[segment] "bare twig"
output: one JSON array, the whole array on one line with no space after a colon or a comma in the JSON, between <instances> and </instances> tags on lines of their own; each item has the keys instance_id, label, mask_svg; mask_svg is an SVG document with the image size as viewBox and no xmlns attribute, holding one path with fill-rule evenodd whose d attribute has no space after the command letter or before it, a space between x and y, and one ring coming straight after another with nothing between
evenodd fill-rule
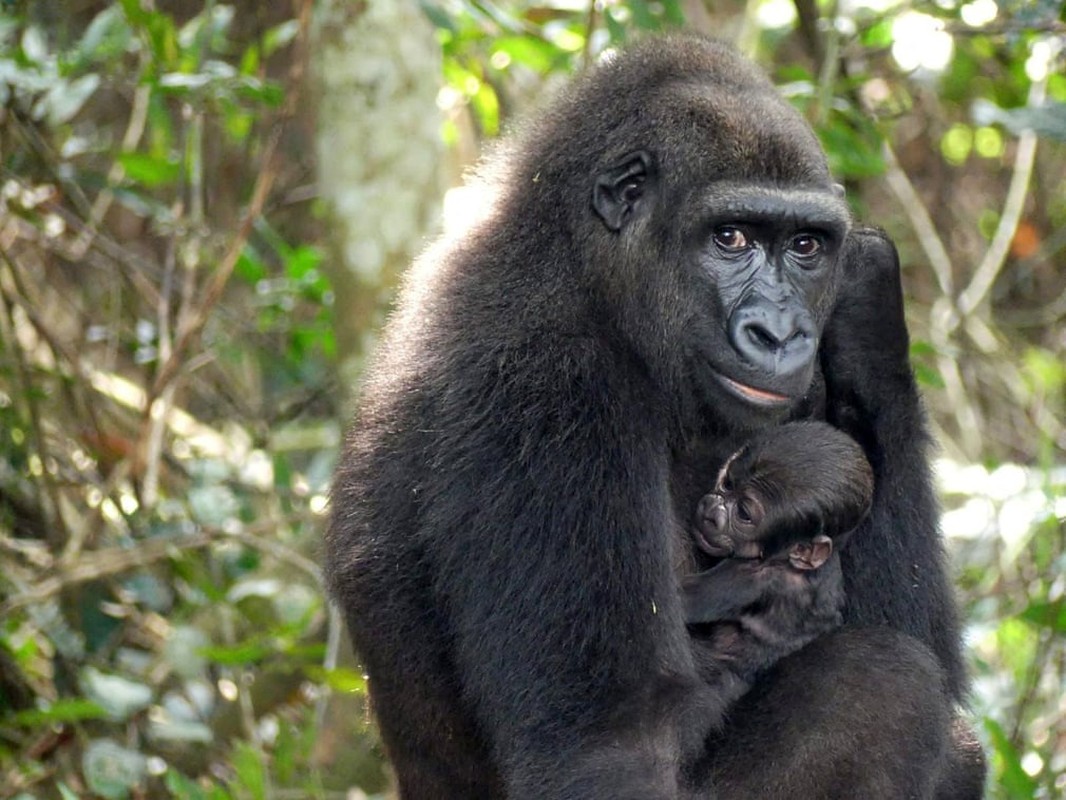
<instances>
[{"instance_id":1,"label":"bare twig","mask_svg":"<svg viewBox=\"0 0 1066 800\"><path fill-rule=\"evenodd\" d=\"M342 637L343 625L340 613L335 603L328 603L329 614L326 652L323 661L323 669L327 672L333 671L337 665ZM316 703L314 717L316 730L323 730L330 699L332 693L328 683L324 683Z\"/></svg>"},{"instance_id":2,"label":"bare twig","mask_svg":"<svg viewBox=\"0 0 1066 800\"><path fill-rule=\"evenodd\" d=\"M55 550L62 548L69 537L69 530L64 518L61 497L50 469L50 457L44 425L36 395L36 391L24 351L18 339L17 323L13 306L6 293L0 293L0 305L4 309L9 346L14 355L28 418L32 429L31 434L40 464L40 481L51 506L51 514L45 535L51 547ZM6 251L0 250L0 256L11 273L15 273L15 267Z\"/></svg>"},{"instance_id":3,"label":"bare twig","mask_svg":"<svg viewBox=\"0 0 1066 800\"><path fill-rule=\"evenodd\" d=\"M949 298L954 297L953 265L942 240L937 232L926 206L900 164L893 149L886 140L882 146L882 155L886 164L886 181L899 202L902 209L907 216L933 271L942 294Z\"/></svg>"},{"instance_id":4,"label":"bare twig","mask_svg":"<svg viewBox=\"0 0 1066 800\"><path fill-rule=\"evenodd\" d=\"M256 221L260 215L277 175L276 154L285 123L291 118L296 108L297 88L302 78L307 56L307 39L313 0L301 0L296 50L288 80L289 89L284 108L270 131L260 160L262 167L253 189L250 201L235 236L203 292L198 306L190 319L180 324L171 355L162 365L153 384L151 393L153 398L158 397L165 386L173 380L178 373L187 350L203 328L226 287Z\"/></svg>"},{"instance_id":5,"label":"bare twig","mask_svg":"<svg viewBox=\"0 0 1066 800\"><path fill-rule=\"evenodd\" d=\"M204 548L216 540L207 530L189 536L171 539L152 539L143 541L133 548L113 547L82 554L77 561L64 568L59 568L51 575L38 581L32 588L8 598L0 607L0 616L4 616L18 609L50 599L68 587L113 576L154 563L181 552Z\"/></svg>"},{"instance_id":6,"label":"bare twig","mask_svg":"<svg viewBox=\"0 0 1066 800\"><path fill-rule=\"evenodd\" d=\"M987 296L1004 265L1022 214L1032 175L1038 138L1035 132L1029 130L1020 135L1010 184L996 231L985 255L965 290L959 296L957 305L960 315L964 317L974 312ZM1028 101L1030 106L1037 106L1044 102L1047 84L1045 79L1033 83L1030 89Z\"/></svg>"},{"instance_id":7,"label":"bare twig","mask_svg":"<svg viewBox=\"0 0 1066 800\"><path fill-rule=\"evenodd\" d=\"M597 0L589 0L585 28L585 36L582 51L582 56L581 69L587 69L591 64L592 53L591 48L592 39L596 29L597 21Z\"/></svg>"},{"instance_id":8,"label":"bare twig","mask_svg":"<svg viewBox=\"0 0 1066 800\"><path fill-rule=\"evenodd\" d=\"M97 196L93 202L87 221L71 247L71 256L76 262L84 256L97 232L99 226L110 207L114 197L113 187L125 178L125 168L117 158L112 164L107 177L107 186ZM135 91L129 121L121 145L120 153L132 152L136 149L146 126L148 107L151 94L151 86L147 83L139 86Z\"/></svg>"},{"instance_id":9,"label":"bare twig","mask_svg":"<svg viewBox=\"0 0 1066 800\"><path fill-rule=\"evenodd\" d=\"M322 580L321 570L313 562L285 545L261 535L275 531L279 524L271 519L234 531L217 528L202 528L190 535L176 538L157 538L140 541L134 547L112 547L81 554L75 562L53 561L47 571L53 573L38 581L33 587L9 598L0 605L0 618L26 606L46 601L69 587L114 576L155 563L183 552L200 549L222 541L235 541L266 553L300 570L320 584Z\"/></svg>"}]
</instances>

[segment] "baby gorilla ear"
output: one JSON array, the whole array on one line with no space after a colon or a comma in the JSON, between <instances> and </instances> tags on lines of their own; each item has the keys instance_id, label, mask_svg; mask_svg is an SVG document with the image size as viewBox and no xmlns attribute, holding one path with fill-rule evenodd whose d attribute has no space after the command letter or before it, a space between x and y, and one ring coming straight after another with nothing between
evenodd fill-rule
<instances>
[{"instance_id":1,"label":"baby gorilla ear","mask_svg":"<svg viewBox=\"0 0 1066 800\"><path fill-rule=\"evenodd\" d=\"M833 541L825 535L818 535L807 541L799 542L791 546L789 552L789 562L793 568L805 571L816 570L826 563L832 554L833 550Z\"/></svg>"}]
</instances>

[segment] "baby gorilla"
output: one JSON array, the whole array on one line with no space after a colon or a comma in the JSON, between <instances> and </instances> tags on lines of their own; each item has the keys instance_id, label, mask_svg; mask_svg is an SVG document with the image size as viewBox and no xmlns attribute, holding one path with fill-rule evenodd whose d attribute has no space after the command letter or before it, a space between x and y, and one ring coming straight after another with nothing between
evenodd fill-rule
<instances>
[{"instance_id":1,"label":"baby gorilla","mask_svg":"<svg viewBox=\"0 0 1066 800\"><path fill-rule=\"evenodd\" d=\"M720 470L714 489L699 501L693 536L704 553L722 560L710 569L681 580L686 619L697 643L697 656L704 675L730 675L727 703L745 693L758 673L841 624L844 593L838 550L868 511L872 499L873 479L871 468L858 444L841 431L819 421L786 424L755 436L731 456Z\"/></svg>"}]
</instances>

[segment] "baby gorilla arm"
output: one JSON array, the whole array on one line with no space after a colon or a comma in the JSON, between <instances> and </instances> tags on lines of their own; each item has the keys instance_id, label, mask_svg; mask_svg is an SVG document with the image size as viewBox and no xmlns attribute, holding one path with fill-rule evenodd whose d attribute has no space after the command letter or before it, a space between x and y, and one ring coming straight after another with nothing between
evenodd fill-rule
<instances>
[{"instance_id":1,"label":"baby gorilla arm","mask_svg":"<svg viewBox=\"0 0 1066 800\"><path fill-rule=\"evenodd\" d=\"M841 624L844 593L839 556L832 550L832 542L827 536L818 536L809 541L797 543L765 559L726 559L708 571L682 579L682 592L686 621L693 631L701 677L709 682L727 687L730 700L738 698L748 690L759 673Z\"/></svg>"}]
</instances>

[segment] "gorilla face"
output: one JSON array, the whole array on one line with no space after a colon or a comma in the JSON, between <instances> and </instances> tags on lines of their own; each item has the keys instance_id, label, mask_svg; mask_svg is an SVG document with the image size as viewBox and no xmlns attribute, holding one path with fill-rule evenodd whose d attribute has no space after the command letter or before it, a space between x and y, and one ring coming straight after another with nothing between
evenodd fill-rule
<instances>
[{"instance_id":1,"label":"gorilla face","mask_svg":"<svg viewBox=\"0 0 1066 800\"><path fill-rule=\"evenodd\" d=\"M707 214L690 261L685 265L693 283L711 300L696 322L701 335L687 342L707 390L713 398L724 393L752 410L771 413L785 410L805 394L811 384L819 342L828 306L835 294L837 255L847 229L847 222L833 198L802 190L768 190L755 187L722 189L715 187L706 197Z\"/></svg>"},{"instance_id":2,"label":"gorilla face","mask_svg":"<svg viewBox=\"0 0 1066 800\"><path fill-rule=\"evenodd\" d=\"M655 272L657 316L676 323L674 350L685 361L679 373L694 385L694 394L734 425L746 428L781 416L807 392L812 380L820 336L836 292L838 254L848 229L848 212L833 188L783 187L719 180L693 185L701 170L683 170L675 175L663 175L657 155L641 149L596 177L592 206L607 230L625 237L676 241L677 262L642 266ZM655 252L651 243L625 249L645 254Z\"/></svg>"}]
</instances>

